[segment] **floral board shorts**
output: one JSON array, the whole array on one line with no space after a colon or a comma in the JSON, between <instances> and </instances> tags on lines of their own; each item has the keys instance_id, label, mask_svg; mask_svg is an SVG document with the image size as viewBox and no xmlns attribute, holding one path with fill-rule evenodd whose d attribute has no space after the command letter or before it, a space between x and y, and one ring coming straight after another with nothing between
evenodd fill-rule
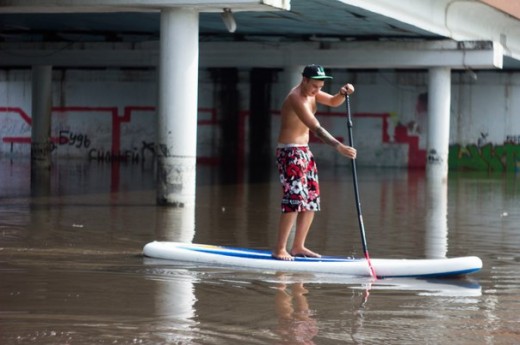
<instances>
[{"instance_id":1,"label":"floral board shorts","mask_svg":"<svg viewBox=\"0 0 520 345\"><path fill-rule=\"evenodd\" d=\"M276 156L283 193L281 208L282 213L293 212L316 211L320 211L320 192L318 178L318 173L315 161L310 149L306 146L286 145L280 144L276 151Z\"/></svg>"}]
</instances>

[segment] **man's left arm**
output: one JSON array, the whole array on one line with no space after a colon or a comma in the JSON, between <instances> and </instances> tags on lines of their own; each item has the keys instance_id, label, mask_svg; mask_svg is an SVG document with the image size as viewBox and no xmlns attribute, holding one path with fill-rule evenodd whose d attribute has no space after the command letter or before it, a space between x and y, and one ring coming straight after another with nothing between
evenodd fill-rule
<instances>
[{"instance_id":1,"label":"man's left arm","mask_svg":"<svg viewBox=\"0 0 520 345\"><path fill-rule=\"evenodd\" d=\"M336 107L340 106L345 101L346 97L354 92L354 88L352 84L346 84L341 87L339 91L334 95L329 94L321 90L316 96L316 100L320 103L327 106Z\"/></svg>"}]
</instances>

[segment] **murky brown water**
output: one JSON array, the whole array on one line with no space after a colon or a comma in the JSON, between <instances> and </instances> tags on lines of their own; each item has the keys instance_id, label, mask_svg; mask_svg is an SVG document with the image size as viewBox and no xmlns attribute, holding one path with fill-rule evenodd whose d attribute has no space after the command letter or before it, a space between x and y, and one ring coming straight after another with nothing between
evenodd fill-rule
<instances>
[{"instance_id":1,"label":"murky brown water","mask_svg":"<svg viewBox=\"0 0 520 345\"><path fill-rule=\"evenodd\" d=\"M485 174L451 173L447 190L428 184L422 172L359 169L361 199L369 249L372 257L412 258L419 257L477 255L485 262L483 271L461 280L419 280L391 279L374 282L337 276L242 271L226 268L204 267L142 258L142 246L152 240L191 240L195 242L265 248L271 247L274 242L278 218L279 188L275 175L268 183L220 184L216 169L199 166L196 208L177 209L156 206L152 168L138 165L120 166L118 175L109 165L69 163L57 164L46 185L31 188L29 162L0 160L0 344L419 344L520 344L520 177L512 175L489 176ZM320 170L323 193L323 211L317 216L309 240L309 247L326 254L362 256L350 170L322 165Z\"/></svg>"}]
</instances>

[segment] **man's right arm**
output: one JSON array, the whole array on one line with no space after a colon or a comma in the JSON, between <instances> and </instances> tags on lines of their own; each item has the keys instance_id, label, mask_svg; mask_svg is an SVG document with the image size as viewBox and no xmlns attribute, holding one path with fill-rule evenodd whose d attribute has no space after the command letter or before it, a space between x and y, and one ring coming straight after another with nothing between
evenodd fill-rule
<instances>
[{"instance_id":1,"label":"man's right arm","mask_svg":"<svg viewBox=\"0 0 520 345\"><path fill-rule=\"evenodd\" d=\"M356 149L349 146L343 144L333 137L327 130L322 127L318 125L318 126L313 132L317 137L325 143L333 147L341 154L352 159L356 158L357 153Z\"/></svg>"},{"instance_id":2,"label":"man's right arm","mask_svg":"<svg viewBox=\"0 0 520 345\"><path fill-rule=\"evenodd\" d=\"M318 126L313 132L317 137L325 143L336 148L341 143L331 135L327 130L322 127L318 125Z\"/></svg>"}]
</instances>

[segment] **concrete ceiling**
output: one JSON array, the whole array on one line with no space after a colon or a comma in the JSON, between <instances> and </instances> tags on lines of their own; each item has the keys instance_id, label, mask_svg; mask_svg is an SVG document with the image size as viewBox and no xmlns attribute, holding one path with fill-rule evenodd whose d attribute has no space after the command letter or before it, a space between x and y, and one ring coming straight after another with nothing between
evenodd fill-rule
<instances>
[{"instance_id":1,"label":"concrete ceiling","mask_svg":"<svg viewBox=\"0 0 520 345\"><path fill-rule=\"evenodd\" d=\"M328 0L292 0L290 11L254 12L235 12L234 16L237 23L237 31L232 34L227 32L219 13L201 12L200 17L200 32L203 39L228 40L240 40L247 36L281 37L291 40L309 39L314 36L330 36L363 39L374 39L383 37L394 38L435 38L439 36L413 26L341 2ZM99 40L150 39L159 35L159 12L144 12L66 13L2 13L0 6L0 35L4 41L50 40L67 40L73 38L77 40Z\"/></svg>"},{"instance_id":2,"label":"concrete ceiling","mask_svg":"<svg viewBox=\"0 0 520 345\"><path fill-rule=\"evenodd\" d=\"M288 42L315 41L319 42L350 41L423 41L445 39L446 35L423 29L394 18L337 0L292 0L290 11L273 11L265 12L251 11L235 12L234 16L237 24L237 29L233 34L227 31L219 12L200 12L200 41L265 41ZM0 0L0 42L141 42L158 40L160 28L160 15L158 11L149 9L141 11L120 9L108 12L97 12L85 10L80 13L35 13L28 7L18 11L14 10L5 11L5 0ZM520 69L520 65L517 60L505 57L504 62L504 69Z\"/></svg>"}]
</instances>

